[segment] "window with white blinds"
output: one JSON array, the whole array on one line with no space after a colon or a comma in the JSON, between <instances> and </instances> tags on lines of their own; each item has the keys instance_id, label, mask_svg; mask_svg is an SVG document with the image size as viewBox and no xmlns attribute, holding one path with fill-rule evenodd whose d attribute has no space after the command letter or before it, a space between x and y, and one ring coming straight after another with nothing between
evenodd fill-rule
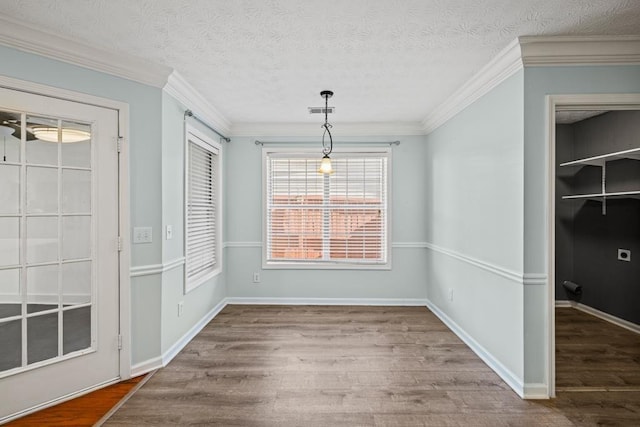
<instances>
[{"instance_id":1,"label":"window with white blinds","mask_svg":"<svg viewBox=\"0 0 640 427\"><path fill-rule=\"evenodd\" d=\"M187 135L186 166L186 178L185 251L185 288L186 292L198 286L221 271L220 252L220 172L219 145L204 135L196 135L194 130L188 130Z\"/></svg>"},{"instance_id":2,"label":"window with white blinds","mask_svg":"<svg viewBox=\"0 0 640 427\"><path fill-rule=\"evenodd\" d=\"M265 196L266 200L264 260L266 267L289 266L300 266L350 268L378 268L388 266L389 248L389 224L388 201L389 186L388 167L390 152L386 150L377 152L332 153L331 158L334 172L330 174L318 173L321 156L314 153L265 152Z\"/></svg>"}]
</instances>

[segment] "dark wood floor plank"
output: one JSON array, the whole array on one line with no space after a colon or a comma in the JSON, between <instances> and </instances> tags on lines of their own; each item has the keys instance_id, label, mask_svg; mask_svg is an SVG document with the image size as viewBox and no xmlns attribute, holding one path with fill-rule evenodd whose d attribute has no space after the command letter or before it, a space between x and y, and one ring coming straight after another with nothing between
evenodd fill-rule
<instances>
[{"instance_id":1,"label":"dark wood floor plank","mask_svg":"<svg viewBox=\"0 0 640 427\"><path fill-rule=\"evenodd\" d=\"M107 425L147 425L151 424L273 426L479 425L573 425L559 409L521 399L440 321L424 307L227 306L166 368L160 371L108 421Z\"/></svg>"},{"instance_id":2,"label":"dark wood floor plank","mask_svg":"<svg viewBox=\"0 0 640 427\"><path fill-rule=\"evenodd\" d=\"M558 308L556 312L556 384L560 389L568 387L640 387L640 335L573 308Z\"/></svg>"}]
</instances>

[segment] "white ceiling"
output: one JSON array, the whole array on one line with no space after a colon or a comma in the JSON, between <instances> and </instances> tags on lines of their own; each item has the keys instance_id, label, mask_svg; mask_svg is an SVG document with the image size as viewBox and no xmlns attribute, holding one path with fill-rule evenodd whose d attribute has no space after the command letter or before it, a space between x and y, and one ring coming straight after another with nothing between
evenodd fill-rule
<instances>
[{"instance_id":1,"label":"white ceiling","mask_svg":"<svg viewBox=\"0 0 640 427\"><path fill-rule=\"evenodd\" d=\"M34 27L116 52L130 54L174 68L232 123L258 122L295 123L322 121L318 115L310 116L306 107L323 105L320 90L329 89L336 93L329 103L337 108L331 122L420 122L516 37L526 35L640 35L640 0L226 0L0 0L2 14Z\"/></svg>"}]
</instances>

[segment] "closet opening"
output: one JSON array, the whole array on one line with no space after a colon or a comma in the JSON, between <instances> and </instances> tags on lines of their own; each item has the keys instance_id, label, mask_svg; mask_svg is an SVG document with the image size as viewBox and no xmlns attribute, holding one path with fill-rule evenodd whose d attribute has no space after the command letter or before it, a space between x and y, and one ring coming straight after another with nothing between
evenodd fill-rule
<instances>
[{"instance_id":1,"label":"closet opening","mask_svg":"<svg viewBox=\"0 0 640 427\"><path fill-rule=\"evenodd\" d=\"M550 298L550 393L577 392L638 391L640 387L640 109L637 96L626 97L620 96L629 103L580 102L582 97L576 96L565 104L551 101L553 118L550 122L550 248L549 288Z\"/></svg>"}]
</instances>

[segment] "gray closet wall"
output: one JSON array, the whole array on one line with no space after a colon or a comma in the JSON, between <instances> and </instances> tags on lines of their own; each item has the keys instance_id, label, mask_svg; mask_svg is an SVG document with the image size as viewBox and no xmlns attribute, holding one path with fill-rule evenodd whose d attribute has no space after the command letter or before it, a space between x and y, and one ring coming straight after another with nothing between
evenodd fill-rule
<instances>
[{"instance_id":1,"label":"gray closet wall","mask_svg":"<svg viewBox=\"0 0 640 427\"><path fill-rule=\"evenodd\" d=\"M602 215L602 202L586 200L562 200L561 195L595 193L601 192L601 169L592 165L579 168L558 167L560 163L593 156L640 147L640 111L610 112L569 125L558 125L556 129L556 174L556 300L573 300L640 325L640 200L631 198L606 200L607 213ZM623 159L606 163L607 192L640 190L640 160ZM561 284L565 280L570 280L582 286L582 293L579 297L566 291ZM631 262L617 260L618 248L631 249Z\"/></svg>"}]
</instances>

